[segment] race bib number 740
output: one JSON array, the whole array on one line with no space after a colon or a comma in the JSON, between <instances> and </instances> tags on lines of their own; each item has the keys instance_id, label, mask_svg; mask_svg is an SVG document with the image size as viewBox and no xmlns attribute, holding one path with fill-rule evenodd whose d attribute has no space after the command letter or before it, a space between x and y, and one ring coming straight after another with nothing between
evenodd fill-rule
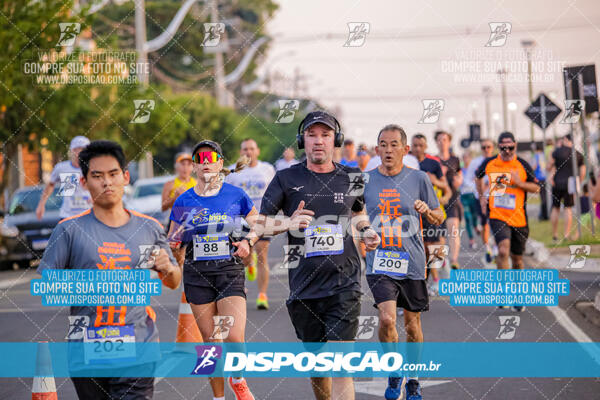
<instances>
[{"instance_id":1,"label":"race bib number 740","mask_svg":"<svg viewBox=\"0 0 600 400\"><path fill-rule=\"evenodd\" d=\"M321 225L317 226L310 226L305 229L305 257L342 254L344 249L343 235L341 225Z\"/></svg>"}]
</instances>

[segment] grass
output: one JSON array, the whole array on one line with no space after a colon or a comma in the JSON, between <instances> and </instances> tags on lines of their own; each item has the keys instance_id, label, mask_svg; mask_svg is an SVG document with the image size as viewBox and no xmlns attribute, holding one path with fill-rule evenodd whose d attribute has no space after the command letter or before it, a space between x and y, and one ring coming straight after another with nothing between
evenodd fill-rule
<instances>
[{"instance_id":1,"label":"grass","mask_svg":"<svg viewBox=\"0 0 600 400\"><path fill-rule=\"evenodd\" d=\"M552 229L550 221L538 221L536 216L530 216L529 220L530 232L530 237L545 244L547 248L565 247L572 245L584 244L589 245L600 244L600 220L596 219L594 222L596 235L592 235L591 230L591 225L588 218L585 224L583 222L581 228L582 235L578 240L574 241L565 239L556 244L553 243L552 236ZM558 236L560 240L564 232L564 224L562 218L560 218L558 226ZM576 232L577 228L576 220L574 219L572 226L572 232Z\"/></svg>"}]
</instances>

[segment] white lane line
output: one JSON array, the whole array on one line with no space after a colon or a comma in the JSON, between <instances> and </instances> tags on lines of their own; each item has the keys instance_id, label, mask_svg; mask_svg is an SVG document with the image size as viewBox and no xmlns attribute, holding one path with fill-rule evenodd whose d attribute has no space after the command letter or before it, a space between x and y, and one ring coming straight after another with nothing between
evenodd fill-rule
<instances>
[{"instance_id":1,"label":"white lane line","mask_svg":"<svg viewBox=\"0 0 600 400\"><path fill-rule=\"evenodd\" d=\"M577 342L586 343L593 342L593 340L571 320L567 313L561 308L558 306L547 306L546 308L553 314L557 321ZM584 348L592 358L598 363L600 363L600 351L597 347L593 348L588 346L584 347Z\"/></svg>"},{"instance_id":2,"label":"white lane line","mask_svg":"<svg viewBox=\"0 0 600 400\"><path fill-rule=\"evenodd\" d=\"M33 277L34 276L27 276L29 277L24 277L16 279L8 279L0 281L0 290L8 289L22 284L28 283Z\"/></svg>"}]
</instances>

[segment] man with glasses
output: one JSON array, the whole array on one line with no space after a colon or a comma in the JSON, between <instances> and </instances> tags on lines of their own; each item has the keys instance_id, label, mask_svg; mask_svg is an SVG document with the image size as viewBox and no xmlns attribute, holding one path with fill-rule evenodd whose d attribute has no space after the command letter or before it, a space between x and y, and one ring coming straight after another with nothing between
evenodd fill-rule
<instances>
[{"instance_id":1,"label":"man with glasses","mask_svg":"<svg viewBox=\"0 0 600 400\"><path fill-rule=\"evenodd\" d=\"M516 155L516 142L513 134L509 132L504 132L499 135L498 146L500 150L499 155L485 159L481 166L476 170L477 185L481 206L483 210L489 209L489 223L498 248L498 254L496 261L498 269L508 269L510 255L513 269L523 269L523 261L522 257L529 232L526 210L527 192L536 193L539 189L532 168L527 162ZM489 195L484 194L483 179L486 175L490 181ZM519 312L524 311L525 306L514 304L512 309ZM508 308L507 304L499 308Z\"/></svg>"}]
</instances>

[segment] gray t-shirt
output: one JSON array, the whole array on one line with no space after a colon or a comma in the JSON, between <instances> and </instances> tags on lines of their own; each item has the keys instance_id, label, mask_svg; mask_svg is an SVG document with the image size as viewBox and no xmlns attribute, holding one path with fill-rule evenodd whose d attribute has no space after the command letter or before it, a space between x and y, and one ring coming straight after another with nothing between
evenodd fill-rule
<instances>
[{"instance_id":1,"label":"gray t-shirt","mask_svg":"<svg viewBox=\"0 0 600 400\"><path fill-rule=\"evenodd\" d=\"M125 225L118 227L110 227L99 221L91 209L79 216L62 220L53 231L37 271L41 274L44 269L129 269L140 268L149 254L148 247L157 246L166 250L173 265L177 265L167 241L163 226L155 219L128 209L131 218ZM155 314L151 307L137 306L110 306L103 307L71 306L67 338L72 342L82 342L81 335L71 335L74 317L84 317L83 322L89 327L128 325L133 325L136 342L158 342L158 331L154 320ZM70 357L71 368L80 368L84 366L82 357ZM146 357L139 357L146 362L150 360ZM125 319L121 320L124 312ZM111 314L113 319L109 321Z\"/></svg>"},{"instance_id":2,"label":"gray t-shirt","mask_svg":"<svg viewBox=\"0 0 600 400\"><path fill-rule=\"evenodd\" d=\"M76 167L69 161L64 161L55 165L50 177L50 183L59 188L58 194L62 199L62 203L59 214L60 218L67 218L78 214L90 208L92 204L91 194L80 185L80 178L82 174L81 169Z\"/></svg>"},{"instance_id":3,"label":"gray t-shirt","mask_svg":"<svg viewBox=\"0 0 600 400\"><path fill-rule=\"evenodd\" d=\"M420 280L425 279L425 268L426 262L421 227L421 216L414 208L414 202L418 199L423 201L432 209L439 207L439 202L427 174L419 170L404 166L398 175L392 176L383 176L377 168L368 172L369 177L364 192L367 213L373 227L380 235L382 241L378 249L367 253L367 274L383 273L397 279L407 279Z\"/></svg>"}]
</instances>

